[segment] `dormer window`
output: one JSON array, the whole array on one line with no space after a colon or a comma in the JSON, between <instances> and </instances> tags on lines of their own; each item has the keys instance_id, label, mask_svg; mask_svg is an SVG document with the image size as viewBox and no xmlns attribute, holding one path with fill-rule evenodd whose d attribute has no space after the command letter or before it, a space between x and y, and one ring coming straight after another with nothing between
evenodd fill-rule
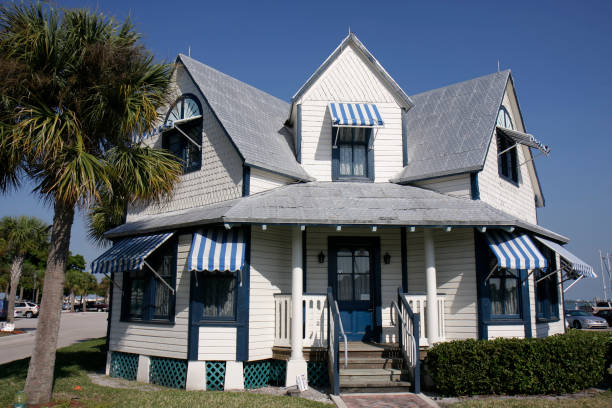
<instances>
[{"instance_id":1,"label":"dormer window","mask_svg":"<svg viewBox=\"0 0 612 408\"><path fill-rule=\"evenodd\" d=\"M186 94L178 98L166 116L166 119L163 126L162 147L168 150L175 155L182 165L184 174L201 169L202 156L201 152L202 134L202 112L200 104L196 97L192 95Z\"/></svg>"},{"instance_id":2,"label":"dormer window","mask_svg":"<svg viewBox=\"0 0 612 408\"><path fill-rule=\"evenodd\" d=\"M373 147L377 129L384 125L378 109L375 104L341 103L331 102L330 111L332 122L332 181L374 181L374 154Z\"/></svg>"},{"instance_id":3,"label":"dormer window","mask_svg":"<svg viewBox=\"0 0 612 408\"><path fill-rule=\"evenodd\" d=\"M517 151L518 146L515 141L504 135L502 135L498 130L497 135L498 159L499 172L500 176L513 183L518 185L519 179L518 156ZM502 106L499 111L497 119L497 126L506 129L515 130L512 120L506 108Z\"/></svg>"}]
</instances>

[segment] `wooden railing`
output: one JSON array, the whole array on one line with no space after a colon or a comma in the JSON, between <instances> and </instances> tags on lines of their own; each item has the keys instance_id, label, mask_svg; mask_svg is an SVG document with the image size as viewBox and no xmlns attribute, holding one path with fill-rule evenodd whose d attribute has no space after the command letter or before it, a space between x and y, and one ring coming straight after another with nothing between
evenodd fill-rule
<instances>
[{"instance_id":1,"label":"wooden railing","mask_svg":"<svg viewBox=\"0 0 612 408\"><path fill-rule=\"evenodd\" d=\"M419 329L420 335L419 344L422 346L429 346L426 320L427 298L426 294L420 294L407 293L401 295L414 312L419 314L421 316ZM438 330L437 337L440 341L444 341L446 338L445 321L445 296L441 294L437 294L438 312Z\"/></svg>"},{"instance_id":2,"label":"wooden railing","mask_svg":"<svg viewBox=\"0 0 612 408\"><path fill-rule=\"evenodd\" d=\"M397 303L392 300L391 307L391 321L397 328L399 340L399 345L406 365L411 369L413 388L415 393L420 393L420 351L419 346L420 328L420 314L414 313L411 307L406 300L405 295L401 292L401 288L398 288L398 294Z\"/></svg>"},{"instance_id":3,"label":"wooden railing","mask_svg":"<svg viewBox=\"0 0 612 408\"><path fill-rule=\"evenodd\" d=\"M326 295L322 294L303 294L303 317L304 321L303 340L302 346L306 347L327 347L327 323L328 319ZM292 305L290 294L275 294L275 333L274 346L285 347L291 347L291 327Z\"/></svg>"},{"instance_id":4,"label":"wooden railing","mask_svg":"<svg viewBox=\"0 0 612 408\"><path fill-rule=\"evenodd\" d=\"M339 312L338 305L333 296L332 288L328 288L327 297L327 303L329 306L327 310L329 326L328 327L327 345L328 363L328 373L330 382L331 394L335 395L339 395L339 342L344 341L344 366L347 367L348 361L348 347L347 338L343 328Z\"/></svg>"}]
</instances>

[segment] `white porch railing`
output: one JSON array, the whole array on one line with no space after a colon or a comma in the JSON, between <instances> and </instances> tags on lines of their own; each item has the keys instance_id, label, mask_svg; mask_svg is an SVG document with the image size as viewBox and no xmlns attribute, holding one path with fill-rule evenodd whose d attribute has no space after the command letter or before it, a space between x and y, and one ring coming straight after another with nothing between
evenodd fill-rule
<instances>
[{"instance_id":1,"label":"white porch railing","mask_svg":"<svg viewBox=\"0 0 612 408\"><path fill-rule=\"evenodd\" d=\"M427 316L426 312L427 306L427 296L424 294L404 294L405 299L410 306L414 313L418 313L420 315L419 330L420 335L419 344L421 346L429 346L427 329ZM445 296L441 294L437 294L438 310L438 336L439 341L445 341L446 337L445 322Z\"/></svg>"},{"instance_id":2,"label":"white porch railing","mask_svg":"<svg viewBox=\"0 0 612 408\"><path fill-rule=\"evenodd\" d=\"M303 294L304 322L304 326L303 347L327 347L327 312L326 295L322 294ZM275 331L274 346L287 347L291 347L291 294L275 294Z\"/></svg>"}]
</instances>

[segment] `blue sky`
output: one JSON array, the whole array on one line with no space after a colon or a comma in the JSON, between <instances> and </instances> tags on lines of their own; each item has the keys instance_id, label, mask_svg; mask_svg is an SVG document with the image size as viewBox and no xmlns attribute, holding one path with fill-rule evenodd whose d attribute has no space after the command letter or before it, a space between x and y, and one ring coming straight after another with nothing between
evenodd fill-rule
<instances>
[{"instance_id":1,"label":"blue sky","mask_svg":"<svg viewBox=\"0 0 612 408\"><path fill-rule=\"evenodd\" d=\"M572 238L568 248L599 270L598 249L612 252L612 219L610 209L612 198L611 129L612 95L612 1L452 2L448 1L288 2L183 1L177 2L63 0L62 7L86 6L121 19L131 16L147 47L160 59L173 60L178 53L187 53L190 46L192 57L287 101L346 35L350 27L406 92L412 94L495 72L499 61L501 69L511 68L527 130L553 148L550 157L537 158L536 164L546 200L546 207L538 211L540 224ZM30 185L0 198L0 216L30 214L51 221L52 211L29 193ZM89 262L103 250L87 241L83 219L77 216L70 250L84 255ZM602 283L599 279L580 282L566 294L568 298L602 296Z\"/></svg>"}]
</instances>

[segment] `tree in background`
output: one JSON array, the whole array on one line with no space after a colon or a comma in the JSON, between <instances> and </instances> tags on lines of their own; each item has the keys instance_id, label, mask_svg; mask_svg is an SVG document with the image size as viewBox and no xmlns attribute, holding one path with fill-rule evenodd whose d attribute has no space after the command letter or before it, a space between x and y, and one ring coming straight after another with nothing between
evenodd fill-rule
<instances>
[{"instance_id":1,"label":"tree in background","mask_svg":"<svg viewBox=\"0 0 612 408\"><path fill-rule=\"evenodd\" d=\"M152 55L140 44L140 38L129 21L119 24L103 15L81 10L65 10L59 12L46 4L3 3L0 9L0 190L6 190L20 185L23 175L30 177L36 185L35 191L53 206L54 214L39 320L25 387L28 404L45 404L51 399L64 279L75 208L88 208L104 199L114 202L113 193L116 188L122 192L122 199L133 201L161 201L168 197L181 173L181 165L168 151L140 146L140 135L151 133L158 121L157 109L168 103L171 65L154 63Z\"/></svg>"},{"instance_id":2,"label":"tree in background","mask_svg":"<svg viewBox=\"0 0 612 408\"><path fill-rule=\"evenodd\" d=\"M70 308L72 312L74 312L75 296L79 291L82 286L83 276L85 273L85 260L81 254L73 255L70 251L67 261L67 269L65 283L65 287L68 291L70 298Z\"/></svg>"},{"instance_id":3,"label":"tree in background","mask_svg":"<svg viewBox=\"0 0 612 408\"><path fill-rule=\"evenodd\" d=\"M14 310L16 294L22 272L23 265L27 255L36 251L45 246L48 239L48 234L49 226L42 221L34 217L19 216L21 217L3 217L0 221L0 233L6 252L11 259L10 276L10 287L8 295L7 322L14 323Z\"/></svg>"},{"instance_id":4,"label":"tree in background","mask_svg":"<svg viewBox=\"0 0 612 408\"><path fill-rule=\"evenodd\" d=\"M109 303L110 296L110 292L112 284L110 277L106 276L104 276L100 282L99 282L96 293L99 296L104 296L104 303L108 305Z\"/></svg>"}]
</instances>

